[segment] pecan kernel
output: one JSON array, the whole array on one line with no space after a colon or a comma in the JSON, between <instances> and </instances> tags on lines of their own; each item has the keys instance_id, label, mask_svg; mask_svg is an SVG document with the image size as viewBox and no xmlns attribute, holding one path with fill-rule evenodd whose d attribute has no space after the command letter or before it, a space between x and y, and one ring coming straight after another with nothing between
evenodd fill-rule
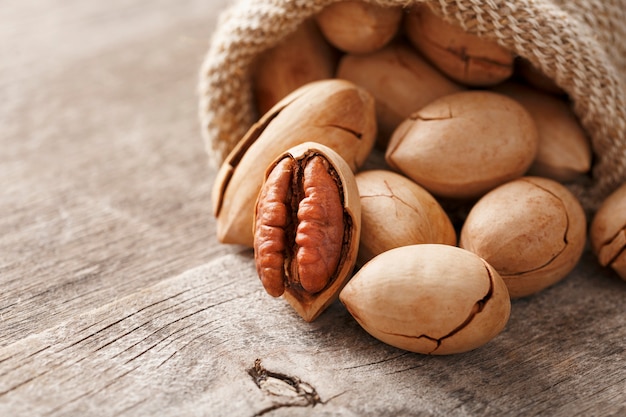
<instances>
[{"instance_id":1,"label":"pecan kernel","mask_svg":"<svg viewBox=\"0 0 626 417\"><path fill-rule=\"evenodd\" d=\"M287 286L294 291L314 294L324 289L333 278L340 262L344 240L344 215L341 188L328 162L321 155L312 155L298 163L291 157L285 157L270 172L259 196L256 213L254 246L257 271L266 291L272 296L281 296Z\"/></svg>"}]
</instances>

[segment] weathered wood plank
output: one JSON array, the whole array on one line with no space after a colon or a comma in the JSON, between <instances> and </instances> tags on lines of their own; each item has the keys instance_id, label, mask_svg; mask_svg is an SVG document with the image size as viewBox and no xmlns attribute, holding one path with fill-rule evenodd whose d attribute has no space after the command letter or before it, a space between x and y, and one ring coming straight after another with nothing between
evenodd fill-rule
<instances>
[{"instance_id":1,"label":"weathered wood plank","mask_svg":"<svg viewBox=\"0 0 626 417\"><path fill-rule=\"evenodd\" d=\"M207 160L199 133L196 90L197 73L218 13L227 1L174 1L116 0L93 2L55 0L47 2L10 0L2 3L0 31L0 121L0 346L54 325L70 317L205 262L221 254L239 250L214 244L215 227L210 218L209 193L214 172L207 169Z\"/></svg>"},{"instance_id":2,"label":"weathered wood plank","mask_svg":"<svg viewBox=\"0 0 626 417\"><path fill-rule=\"evenodd\" d=\"M268 415L328 415L453 415L548 415L553 416L622 415L626 410L626 331L623 302L626 289L618 278L599 269L586 254L585 261L566 281L532 298L514 301L511 319L504 332L486 346L465 354L445 357L432 357L409 353L384 345L367 335L337 302L314 323L304 323L283 300L267 297L257 280L249 251L230 255L65 322L59 326L0 349L0 415L250 415L259 415L268 409ZM270 374L256 380L248 373L257 359ZM292 390L283 380L301 381L301 397L282 395Z\"/></svg>"},{"instance_id":3,"label":"weathered wood plank","mask_svg":"<svg viewBox=\"0 0 626 417\"><path fill-rule=\"evenodd\" d=\"M384 345L365 334L338 303L311 324L304 323L285 302L267 297L256 278L250 252L216 243L208 193L216 172L207 168L196 117L195 77L217 16L228 0L109 0L105 2L5 0L0 11L0 121L0 416L270 415L274 416L323 415L366 416L416 415L433 416L501 415L598 416L626 414L626 336L625 285L612 274L599 268L589 253L568 280L534 297L513 302L511 321L500 336L480 350L452 357L430 357L407 353ZM177 275L207 261L201 268Z\"/></svg>"}]
</instances>

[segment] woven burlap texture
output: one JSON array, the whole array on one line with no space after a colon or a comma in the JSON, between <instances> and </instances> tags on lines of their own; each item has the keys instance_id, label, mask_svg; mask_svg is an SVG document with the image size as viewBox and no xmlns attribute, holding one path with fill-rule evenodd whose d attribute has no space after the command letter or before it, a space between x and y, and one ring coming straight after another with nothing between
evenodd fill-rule
<instances>
[{"instance_id":1,"label":"woven burlap texture","mask_svg":"<svg viewBox=\"0 0 626 417\"><path fill-rule=\"evenodd\" d=\"M593 211L609 193L626 180L626 0L424 0L434 6L435 11L450 21L460 25L468 32L494 39L519 56L526 58L556 82L572 98L575 113L590 136L594 153L593 179L584 184L575 184L571 188L588 210ZM222 13L201 69L199 85L199 109L202 131L210 161L216 166L220 164L257 117L252 104L252 93L249 73L254 59L262 52L272 47L295 30L299 24L336 0L245 0L234 3ZM398 6L409 8L423 0L362 0L371 3L389 7Z\"/></svg>"}]
</instances>

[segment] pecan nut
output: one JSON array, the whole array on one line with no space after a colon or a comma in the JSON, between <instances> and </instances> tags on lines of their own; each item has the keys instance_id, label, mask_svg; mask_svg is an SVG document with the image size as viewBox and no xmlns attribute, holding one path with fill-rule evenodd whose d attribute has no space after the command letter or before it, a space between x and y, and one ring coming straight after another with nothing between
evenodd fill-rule
<instances>
[{"instance_id":1,"label":"pecan nut","mask_svg":"<svg viewBox=\"0 0 626 417\"><path fill-rule=\"evenodd\" d=\"M314 141L334 149L354 171L363 164L373 147L376 131L376 124L374 99L367 91L345 80L331 79L310 83L291 93L261 118L231 152L218 171L212 192L213 212L216 217L217 238L220 242L240 244L252 247L253 243L252 229L254 205L263 181L264 170L280 155L290 148L307 141Z\"/></svg>"},{"instance_id":2,"label":"pecan nut","mask_svg":"<svg viewBox=\"0 0 626 417\"><path fill-rule=\"evenodd\" d=\"M590 239L591 247L599 262L604 267L611 267L622 279L626 281L626 184L625 183L606 198L594 216L590 228Z\"/></svg>"},{"instance_id":3,"label":"pecan nut","mask_svg":"<svg viewBox=\"0 0 626 417\"><path fill-rule=\"evenodd\" d=\"M312 321L334 300L352 272L358 250L360 227L360 203L354 177L350 168L340 156L329 148L318 144L306 143L291 149L277 159L268 170L256 204L254 224L254 247L257 272L266 291L274 297L283 295L305 320Z\"/></svg>"}]
</instances>

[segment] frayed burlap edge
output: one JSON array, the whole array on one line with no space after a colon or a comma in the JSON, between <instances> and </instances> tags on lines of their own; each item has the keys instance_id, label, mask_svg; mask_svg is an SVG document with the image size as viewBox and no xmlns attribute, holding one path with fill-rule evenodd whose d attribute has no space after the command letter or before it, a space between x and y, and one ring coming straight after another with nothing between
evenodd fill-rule
<instances>
[{"instance_id":1,"label":"frayed burlap edge","mask_svg":"<svg viewBox=\"0 0 626 417\"><path fill-rule=\"evenodd\" d=\"M626 95L625 76L614 62L601 41L612 38L611 17L604 19L581 17L580 10L591 10L595 13L602 13L589 5L577 9L579 13L575 16L548 0L525 1L425 0L433 5L441 15L465 28L469 32L496 39L499 43L516 54L527 59L557 83L572 98L575 112L591 139L594 156L592 178L585 184L575 184L570 187L588 211L593 212L610 192L626 181ZM252 91L249 76L250 65L258 54L270 48L294 31L301 22L337 0L249 0L236 3L222 14L201 69L199 84L199 112L203 136L210 162L215 166L219 165L257 117L252 104ZM423 0L363 0L378 5L409 7ZM603 12L626 9L626 0L609 0ZM576 0L569 3L588 3L592 0ZM616 42L626 43L626 39L617 39Z\"/></svg>"}]
</instances>

